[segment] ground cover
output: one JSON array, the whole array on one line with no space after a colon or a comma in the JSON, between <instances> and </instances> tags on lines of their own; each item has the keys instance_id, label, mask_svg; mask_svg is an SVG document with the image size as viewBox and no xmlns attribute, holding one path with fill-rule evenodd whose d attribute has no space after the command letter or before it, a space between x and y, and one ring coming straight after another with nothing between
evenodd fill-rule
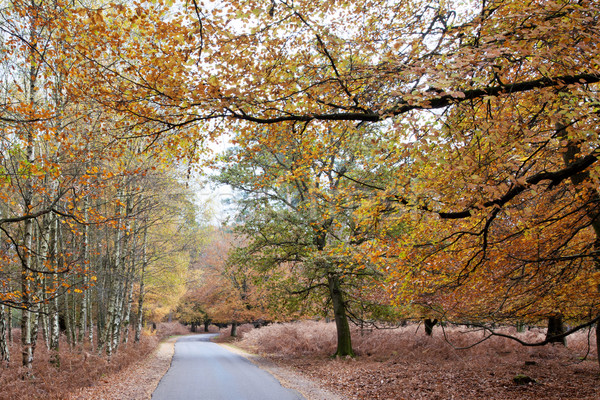
<instances>
[{"instance_id":1,"label":"ground cover","mask_svg":"<svg viewBox=\"0 0 600 400\"><path fill-rule=\"evenodd\" d=\"M188 329L177 323L159 324L155 332L146 331L139 344L134 344L132 338L126 345L121 345L118 352L108 361L104 355L100 356L86 345L71 349L67 342L61 342L60 352L61 364L58 369L49 363L49 354L40 335L36 351L36 357L29 375L21 365L18 342L20 334L19 330L15 329L11 352L12 358L8 366L4 365L0 370L0 400L27 399L123 399L148 398L146 391L150 394L170 364L170 357L160 357L156 352L160 340L172 335L189 333ZM151 375L148 381L144 377L151 373L164 364L164 371L157 376ZM153 364L147 368L139 369L150 360ZM139 376L136 372L143 371L143 376Z\"/></svg>"},{"instance_id":2,"label":"ground cover","mask_svg":"<svg viewBox=\"0 0 600 400\"><path fill-rule=\"evenodd\" d=\"M392 330L354 330L353 338L357 359L329 359L329 355L335 352L335 325L322 322L299 322L284 324L276 324L258 329L242 328L242 338L236 344L247 350L256 352L279 365L293 370L317 382L326 389L336 392L344 399L460 399L465 400L486 398L507 400L528 399L600 399L600 378L593 332L582 332L570 337L566 348L557 344L540 347L524 347L515 342L500 338L493 338L469 349L460 350L455 347L464 347L481 340L482 332L474 332L464 327L445 327L446 338L441 328L436 328L432 337L426 336L423 327L416 324ZM543 339L545 331L535 328L517 335L525 340L534 341Z\"/></svg>"}]
</instances>

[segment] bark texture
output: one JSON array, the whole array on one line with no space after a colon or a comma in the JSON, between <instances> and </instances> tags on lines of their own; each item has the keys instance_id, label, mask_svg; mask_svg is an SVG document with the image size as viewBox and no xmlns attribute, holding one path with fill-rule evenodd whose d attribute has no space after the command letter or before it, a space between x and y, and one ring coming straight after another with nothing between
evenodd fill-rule
<instances>
[{"instance_id":1,"label":"bark texture","mask_svg":"<svg viewBox=\"0 0 600 400\"><path fill-rule=\"evenodd\" d=\"M332 300L337 333L337 349L333 357L345 357L347 356L354 357L355 355L352 348L351 335L348 320L346 313L346 308L340 283L339 278L336 274L330 273L328 276L328 282L329 292Z\"/></svg>"}]
</instances>

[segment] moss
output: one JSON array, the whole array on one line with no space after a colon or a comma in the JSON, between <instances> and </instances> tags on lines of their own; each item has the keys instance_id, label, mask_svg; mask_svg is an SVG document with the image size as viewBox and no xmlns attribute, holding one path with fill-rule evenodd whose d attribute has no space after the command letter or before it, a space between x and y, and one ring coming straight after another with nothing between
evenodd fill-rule
<instances>
[{"instance_id":1,"label":"moss","mask_svg":"<svg viewBox=\"0 0 600 400\"><path fill-rule=\"evenodd\" d=\"M536 383L536 381L532 378L526 375L520 374L519 374L514 377L513 378L513 382L518 385L523 385L532 383Z\"/></svg>"}]
</instances>

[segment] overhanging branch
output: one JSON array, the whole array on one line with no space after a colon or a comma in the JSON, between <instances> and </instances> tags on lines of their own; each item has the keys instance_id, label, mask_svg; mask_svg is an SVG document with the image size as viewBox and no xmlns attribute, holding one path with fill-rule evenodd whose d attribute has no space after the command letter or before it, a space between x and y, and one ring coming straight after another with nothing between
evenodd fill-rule
<instances>
[{"instance_id":1,"label":"overhanging branch","mask_svg":"<svg viewBox=\"0 0 600 400\"><path fill-rule=\"evenodd\" d=\"M536 89L578 84L588 84L600 82L600 74L589 73L561 76L552 78L544 77L538 79L468 90L463 92L460 96L453 94L446 94L430 98L426 98L419 102L413 103L403 100L391 108L377 112L366 110L362 112L344 112L301 114L294 114L271 117L257 117L243 111L235 111L229 108L230 116L236 119L263 124L272 124L284 122L336 121L348 121L377 122L415 110L426 109L440 109L451 105L486 97L507 94L525 92Z\"/></svg>"}]
</instances>

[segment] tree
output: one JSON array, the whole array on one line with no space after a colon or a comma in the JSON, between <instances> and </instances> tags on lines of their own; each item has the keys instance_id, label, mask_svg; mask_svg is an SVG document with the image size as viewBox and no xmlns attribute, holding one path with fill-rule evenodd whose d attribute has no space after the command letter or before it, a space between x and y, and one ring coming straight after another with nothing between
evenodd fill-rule
<instances>
[{"instance_id":1,"label":"tree","mask_svg":"<svg viewBox=\"0 0 600 400\"><path fill-rule=\"evenodd\" d=\"M22 361L27 370L31 368L39 330L52 352L51 361L58 367L59 329L61 325L71 346L81 345L85 337L93 345L93 322L98 322L101 349L104 344L109 355L116 349L129 324L136 276L141 263L139 240L149 221L146 194L140 187L151 182L146 177L159 168L164 176L172 174L173 168L160 168L161 163L167 164L182 158L174 149L180 144L146 136L147 132L90 97L88 90L100 89L86 73L94 58L78 50L90 46L86 38L90 21L103 12L83 3L75 5L58 1L15 1L6 2L0 12L0 23L2 34L2 113L0 117L0 234L2 264L0 305L21 309L21 339ZM165 211L164 197L152 205ZM134 23L123 27L133 34L138 28ZM106 38L109 33L96 30L94 34ZM192 149L186 149L185 156L195 156Z\"/></svg>"},{"instance_id":2,"label":"tree","mask_svg":"<svg viewBox=\"0 0 600 400\"><path fill-rule=\"evenodd\" d=\"M375 222L357 212L362 202L368 201L372 193L363 186L357 187L352 181L344 179L345 174L362 173L362 164L371 150L366 146L377 136L366 130L341 125L324 133L315 128L280 132L266 129L249 140L239 139L238 146L222 158L228 161L218 179L241 192L239 220L235 229L249 239L248 244L240 248L232 259L232 263L244 263L264 275L264 284L277 289L278 298L271 300L276 304L291 296L293 308L305 308L305 313L315 312L315 307L331 309L326 315L334 315L338 336L338 345L335 356L353 356L348 318L355 321L367 319L365 315L384 317L385 303L370 302L367 293L372 293L381 275L370 262L372 247L369 242L369 232ZM370 179L378 175L374 172L364 172Z\"/></svg>"},{"instance_id":3,"label":"tree","mask_svg":"<svg viewBox=\"0 0 600 400\"><path fill-rule=\"evenodd\" d=\"M594 196L588 192L586 201L567 184L585 170L595 186L597 115L598 52L593 48L598 12L594 2L530 2L480 3L477 9L450 10L448 4L405 4L383 3L366 11L357 4L327 21L312 10L332 11L333 3L281 3L277 3L275 22L264 12L251 21L259 28L239 35L235 53L224 56L247 60L244 70L232 74L224 59L219 90L230 95L222 114L254 124L277 124L275 132L309 124L332 126L334 121L381 122L390 144L385 162L394 173L392 182L380 186L378 201L371 202L363 212L387 217L389 230L400 222L415 227L408 240L386 239L381 264L400 257L404 262L394 263L389 289L400 301L416 299L426 306L439 305L447 318L452 307L462 318L508 318L526 314L534 319L547 315L558 303L573 319L590 323L597 321L594 258L593 213ZM235 89L225 80L230 76L242 81L242 73L262 77ZM244 57L259 41L262 45L251 61ZM392 218L386 205L391 203L400 214ZM352 25L357 28L347 33L334 27ZM241 134L252 138L257 130L245 128ZM373 19L393 14L395 19ZM556 126L567 126L565 134ZM481 299L494 299L484 305Z\"/></svg>"},{"instance_id":4,"label":"tree","mask_svg":"<svg viewBox=\"0 0 600 400\"><path fill-rule=\"evenodd\" d=\"M600 80L598 45L598 8L595 1L470 2L467 7L456 2L416 1L347 4L333 1L277 1L262 10L253 3L225 2L209 10L192 1L186 10L197 21L194 25L178 13L170 39L160 35L165 26L152 12L133 18L134 8L119 8L125 18L156 22L145 33L154 38L164 37L164 47L157 50L154 42L129 42L132 50L123 57L108 53L94 59L88 75L97 85L91 94L119 113L128 113L136 125L151 127L154 134L223 117L232 123L209 125L212 135L234 129L244 147L265 133L256 125L269 126L269 134L279 138L291 132L333 132L343 139L342 121L366 125L376 122L386 143L380 159L391 177L385 184L373 185L348 172L339 177L377 192L356 212L382 224L364 234L379 233L373 263L389 269L388 291L400 302L413 300L453 318L506 319L521 315L546 318L555 304L583 326L597 322L596 258L597 116L597 85ZM112 8L89 14L97 30L121 18ZM157 52L156 66L142 63L136 56L140 49ZM89 38L93 48L110 48L112 37ZM297 165L310 167L319 154L304 152ZM364 160L364 170L379 168L374 158Z\"/></svg>"}]
</instances>

